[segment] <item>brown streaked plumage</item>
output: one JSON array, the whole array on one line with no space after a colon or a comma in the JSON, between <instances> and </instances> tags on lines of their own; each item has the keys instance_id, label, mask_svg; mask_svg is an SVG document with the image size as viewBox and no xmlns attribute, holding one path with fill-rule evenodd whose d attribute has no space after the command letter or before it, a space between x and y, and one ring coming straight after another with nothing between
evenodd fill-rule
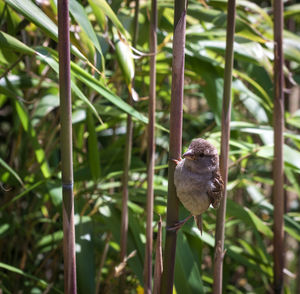
<instances>
[{"instance_id":1,"label":"brown streaked plumage","mask_svg":"<svg viewBox=\"0 0 300 294\"><path fill-rule=\"evenodd\" d=\"M224 185L219 168L219 158L216 148L210 143L203 139L199 138L192 141L187 151L182 155L183 159L178 160L174 160L177 164L174 175L174 181L178 197L184 206L195 218L198 227L202 232L202 227L201 214L207 210L211 203L214 208L218 207L222 197ZM178 230L191 216L183 221L168 229Z\"/></svg>"}]
</instances>

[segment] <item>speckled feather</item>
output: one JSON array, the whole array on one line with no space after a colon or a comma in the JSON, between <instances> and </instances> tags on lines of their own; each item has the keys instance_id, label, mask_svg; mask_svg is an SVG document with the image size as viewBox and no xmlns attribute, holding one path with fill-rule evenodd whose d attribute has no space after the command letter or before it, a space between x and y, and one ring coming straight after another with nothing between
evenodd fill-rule
<instances>
[{"instance_id":1,"label":"speckled feather","mask_svg":"<svg viewBox=\"0 0 300 294\"><path fill-rule=\"evenodd\" d=\"M218 155L216 148L210 143L204 139L200 138L199 138L192 140L192 141L188 149L189 150L193 150L193 153L196 155L200 155L202 154L206 156Z\"/></svg>"},{"instance_id":2,"label":"speckled feather","mask_svg":"<svg viewBox=\"0 0 300 294\"><path fill-rule=\"evenodd\" d=\"M210 143L203 139L199 138L192 141L187 151L183 156L184 158L177 163L174 175L174 181L178 197L187 210L191 211L191 214L197 217L207 210L211 203L215 209L218 207L223 193L223 181L219 169L219 160L216 148Z\"/></svg>"}]
</instances>

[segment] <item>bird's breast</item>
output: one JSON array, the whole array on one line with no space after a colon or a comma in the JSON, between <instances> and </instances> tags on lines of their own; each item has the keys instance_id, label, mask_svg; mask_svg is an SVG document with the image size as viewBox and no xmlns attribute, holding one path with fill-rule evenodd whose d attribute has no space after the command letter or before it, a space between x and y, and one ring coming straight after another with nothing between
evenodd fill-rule
<instances>
[{"instance_id":1,"label":"bird's breast","mask_svg":"<svg viewBox=\"0 0 300 294\"><path fill-rule=\"evenodd\" d=\"M207 210L210 204L210 200L207 194L208 187L211 183L211 176L206 172L201 172L201 170L194 172L192 171L184 165L184 160L182 160L177 166L175 170L174 177L174 182L176 187L177 195L180 200L187 210L188 210L194 215L198 215L202 213Z\"/></svg>"}]
</instances>

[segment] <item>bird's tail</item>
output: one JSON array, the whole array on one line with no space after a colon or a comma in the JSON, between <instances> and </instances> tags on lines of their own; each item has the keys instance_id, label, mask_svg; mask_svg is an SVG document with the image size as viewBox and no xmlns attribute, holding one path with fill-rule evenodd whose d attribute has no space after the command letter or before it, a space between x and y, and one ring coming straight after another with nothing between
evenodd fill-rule
<instances>
[{"instance_id":1,"label":"bird's tail","mask_svg":"<svg viewBox=\"0 0 300 294\"><path fill-rule=\"evenodd\" d=\"M202 216L200 215L196 215L198 216L194 216L195 221L197 226L201 233L202 236Z\"/></svg>"}]
</instances>

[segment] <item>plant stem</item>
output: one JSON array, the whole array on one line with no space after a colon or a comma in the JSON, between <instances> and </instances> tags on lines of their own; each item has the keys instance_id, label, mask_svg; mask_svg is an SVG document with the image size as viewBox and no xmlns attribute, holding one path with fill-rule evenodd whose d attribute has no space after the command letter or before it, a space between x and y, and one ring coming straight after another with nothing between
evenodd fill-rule
<instances>
[{"instance_id":1,"label":"plant stem","mask_svg":"<svg viewBox=\"0 0 300 294\"><path fill-rule=\"evenodd\" d=\"M223 270L224 246L225 218L226 210L227 190L226 192L228 173L228 159L229 149L230 131L231 109L231 94L232 74L234 50L235 15L236 6L235 4L235 0L228 0L227 17L227 24L226 47L225 63L224 82L223 105L222 111L221 142L220 170L224 183L224 195L217 213L216 233L215 240L214 274L213 275L213 294L222 294Z\"/></svg>"},{"instance_id":2,"label":"plant stem","mask_svg":"<svg viewBox=\"0 0 300 294\"><path fill-rule=\"evenodd\" d=\"M153 289L153 294L160 294L160 290L161 280L163 269L162 250L162 220L160 215L160 218L158 222L157 239L156 244L155 263Z\"/></svg>"},{"instance_id":3,"label":"plant stem","mask_svg":"<svg viewBox=\"0 0 300 294\"><path fill-rule=\"evenodd\" d=\"M177 159L181 157L182 139L183 86L184 86L184 58L185 38L186 20L187 0L175 0L174 27L173 52L172 69L171 109L170 110L170 129L169 152L169 159ZM161 294L169 294L173 293L175 259L176 247L176 240L177 236L175 231L167 231L165 244L163 274L161 288ZM168 190L167 213L167 227L171 227L178 222L178 201L174 181L174 173L176 165L174 161L169 160L168 175Z\"/></svg>"},{"instance_id":4,"label":"plant stem","mask_svg":"<svg viewBox=\"0 0 300 294\"><path fill-rule=\"evenodd\" d=\"M138 18L139 12L139 7L140 5L139 0L135 0L135 7L134 24L134 29L133 33L132 46L135 47L136 47L138 38L139 28L139 22Z\"/></svg>"},{"instance_id":5,"label":"plant stem","mask_svg":"<svg viewBox=\"0 0 300 294\"><path fill-rule=\"evenodd\" d=\"M124 172L122 182L123 189L122 194L122 212L121 235L121 262L125 260L127 248L127 244L128 222L128 189L129 171L131 163L132 138L133 128L132 118L129 114L127 117L126 138L125 152L124 167ZM129 97L129 104L132 105L132 99L133 98Z\"/></svg>"},{"instance_id":6,"label":"plant stem","mask_svg":"<svg viewBox=\"0 0 300 294\"><path fill-rule=\"evenodd\" d=\"M274 108L274 153L273 172L274 188L273 192L274 212L274 237L273 241L274 245L274 293L283 293L283 278L284 256L284 233L283 229L284 201L284 196L283 183L284 179L283 158L283 148L284 140L283 142L284 119L284 95L283 88L284 84L283 63L282 39L283 27L283 1L279 0L275 0L273 5L274 5L274 66L274 83L275 87Z\"/></svg>"},{"instance_id":7,"label":"plant stem","mask_svg":"<svg viewBox=\"0 0 300 294\"><path fill-rule=\"evenodd\" d=\"M74 217L73 180L72 127L72 108L70 81L70 49L69 26L69 9L68 0L60 0L58 3L58 28L59 72L60 104L61 138L62 183L63 197L63 220L64 242L64 287L65 293L73 294L77 293L76 278L75 238Z\"/></svg>"},{"instance_id":8,"label":"plant stem","mask_svg":"<svg viewBox=\"0 0 300 294\"><path fill-rule=\"evenodd\" d=\"M152 227L153 217L153 204L154 200L153 183L154 172L155 158L155 120L156 98L156 61L157 39L156 28L157 30L157 0L152 0L151 8L150 31L150 52L154 54L150 58L150 93L148 117L149 118L148 129L148 143L147 164L148 168L147 183L147 213L146 236L145 261L144 270L144 292L148 294L152 294L152 260L153 238L153 231Z\"/></svg>"},{"instance_id":9,"label":"plant stem","mask_svg":"<svg viewBox=\"0 0 300 294\"><path fill-rule=\"evenodd\" d=\"M127 250L128 221L128 188L129 172L131 164L132 143L133 129L133 125L132 116L128 114L127 116L126 139L125 153L124 162L124 171L122 183L123 187L122 196L122 209L121 232L121 252L120 256L121 258L121 262L125 261ZM133 35L133 39L132 46L135 47L136 45L138 34L138 20L139 4L139 0L136 0L135 13L134 21L135 25ZM121 275L120 280L120 293L125 290L123 288L124 286L124 279L125 279L124 275ZM128 104L133 107L133 99L130 93L128 93ZM134 85L134 79L132 82L132 88Z\"/></svg>"}]
</instances>

